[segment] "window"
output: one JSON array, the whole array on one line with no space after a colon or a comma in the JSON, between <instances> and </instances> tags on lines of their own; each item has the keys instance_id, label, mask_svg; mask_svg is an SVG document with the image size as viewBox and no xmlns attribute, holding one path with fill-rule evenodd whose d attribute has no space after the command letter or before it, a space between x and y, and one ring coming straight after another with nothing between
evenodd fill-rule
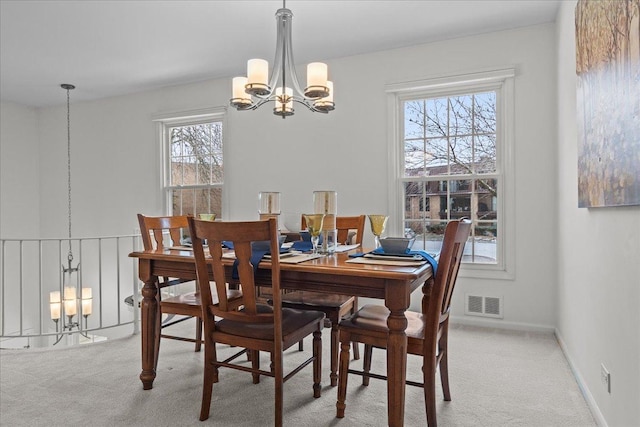
<instances>
[{"instance_id":1,"label":"window","mask_svg":"<svg viewBox=\"0 0 640 427\"><path fill-rule=\"evenodd\" d=\"M390 86L389 91L393 114L394 135L391 139L391 186L398 190L392 193L390 211L397 220L397 225L404 234L417 237L413 248L437 252L441 245L444 229L448 221L468 217L472 222L472 231L464 252L465 271L485 271L477 277L497 277L496 272L504 272L503 277L511 276L512 254L507 255L506 246L513 247L513 233L504 226L513 222L511 187L507 182L512 179L510 152L511 137L513 70L507 70Z\"/></svg>"},{"instance_id":2,"label":"window","mask_svg":"<svg viewBox=\"0 0 640 427\"><path fill-rule=\"evenodd\" d=\"M218 218L222 216L223 208L224 169L223 148L224 115L220 113L211 113L159 119L162 123L162 135L164 150L163 160L164 176L164 189L168 214L183 215L187 214L214 213Z\"/></svg>"}]
</instances>

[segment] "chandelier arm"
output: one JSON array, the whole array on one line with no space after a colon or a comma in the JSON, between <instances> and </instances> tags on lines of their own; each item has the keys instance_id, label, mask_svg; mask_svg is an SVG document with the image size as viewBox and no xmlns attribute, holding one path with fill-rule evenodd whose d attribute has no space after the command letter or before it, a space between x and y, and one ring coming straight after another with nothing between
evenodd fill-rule
<instances>
[{"instance_id":1,"label":"chandelier arm","mask_svg":"<svg viewBox=\"0 0 640 427\"><path fill-rule=\"evenodd\" d=\"M284 48L285 42L285 33L284 29L286 25L285 21L287 16L291 16L291 11L283 8L276 11L277 29L276 51L273 62L273 68L269 84L270 88L270 93L262 98L270 98L275 92L275 90L284 74L285 70L283 63L284 56L286 52Z\"/></svg>"},{"instance_id":2,"label":"chandelier arm","mask_svg":"<svg viewBox=\"0 0 640 427\"><path fill-rule=\"evenodd\" d=\"M282 73L288 72L291 77L294 94L297 93L302 97L305 98L304 93L300 86L295 68L295 64L293 55L292 40L292 13L287 24L284 28L284 44L285 56L283 61L286 68Z\"/></svg>"},{"instance_id":3,"label":"chandelier arm","mask_svg":"<svg viewBox=\"0 0 640 427\"><path fill-rule=\"evenodd\" d=\"M320 110L314 107L312 103L309 102L306 98L302 99L301 99L297 97L293 97L293 101L302 104L307 107L310 111L315 112L326 114L328 113L328 111Z\"/></svg>"}]
</instances>

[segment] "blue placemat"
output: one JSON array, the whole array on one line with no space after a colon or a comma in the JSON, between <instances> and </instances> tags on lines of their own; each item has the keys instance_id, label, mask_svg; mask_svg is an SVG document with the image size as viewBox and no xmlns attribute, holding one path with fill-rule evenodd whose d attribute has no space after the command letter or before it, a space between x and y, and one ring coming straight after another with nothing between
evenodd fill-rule
<instances>
[{"instance_id":1,"label":"blue placemat","mask_svg":"<svg viewBox=\"0 0 640 427\"><path fill-rule=\"evenodd\" d=\"M408 251L403 254L386 254L389 255L418 255L428 262L432 267L434 277L437 271L438 263L435 258L425 251ZM383 255L385 254L384 250L380 247L368 253L377 254L381 254ZM349 255L349 257L361 257L367 254L367 253L354 253Z\"/></svg>"}]
</instances>

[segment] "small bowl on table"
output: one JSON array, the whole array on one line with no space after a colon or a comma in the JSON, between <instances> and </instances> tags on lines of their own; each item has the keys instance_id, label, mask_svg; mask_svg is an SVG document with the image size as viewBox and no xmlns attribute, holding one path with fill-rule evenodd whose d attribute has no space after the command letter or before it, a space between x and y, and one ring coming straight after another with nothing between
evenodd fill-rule
<instances>
[{"instance_id":1,"label":"small bowl on table","mask_svg":"<svg viewBox=\"0 0 640 427\"><path fill-rule=\"evenodd\" d=\"M384 253L393 254L404 254L410 251L413 244L416 238L396 237L387 237L385 238L381 238L380 241L381 246Z\"/></svg>"}]
</instances>

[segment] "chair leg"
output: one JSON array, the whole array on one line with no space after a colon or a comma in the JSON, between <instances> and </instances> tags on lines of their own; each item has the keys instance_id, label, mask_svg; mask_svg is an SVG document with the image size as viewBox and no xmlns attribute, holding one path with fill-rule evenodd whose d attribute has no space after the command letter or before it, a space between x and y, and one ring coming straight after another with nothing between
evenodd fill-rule
<instances>
[{"instance_id":1,"label":"chair leg","mask_svg":"<svg viewBox=\"0 0 640 427\"><path fill-rule=\"evenodd\" d=\"M217 359L215 345L212 341L208 345L205 343L204 371L201 409L200 416L200 421L203 421L209 418L213 383L218 382L218 368L214 363Z\"/></svg>"},{"instance_id":2,"label":"chair leg","mask_svg":"<svg viewBox=\"0 0 640 427\"><path fill-rule=\"evenodd\" d=\"M350 342L348 341L341 341L340 352L339 378L338 383L337 401L336 406L337 410L336 415L337 418L344 418L344 415L346 406L345 402L346 398L346 394L348 374L349 362L350 357L349 353L350 347Z\"/></svg>"},{"instance_id":3,"label":"chair leg","mask_svg":"<svg viewBox=\"0 0 640 427\"><path fill-rule=\"evenodd\" d=\"M283 423L283 358L282 352L275 354L272 351L272 369L274 373L275 393L275 403L274 426L277 427L282 427Z\"/></svg>"},{"instance_id":4,"label":"chair leg","mask_svg":"<svg viewBox=\"0 0 640 427\"><path fill-rule=\"evenodd\" d=\"M448 319L443 326L442 334L438 345L439 347L439 353L441 356L439 367L441 381L444 399L446 401L451 401L451 397L449 385L448 370Z\"/></svg>"},{"instance_id":5,"label":"chair leg","mask_svg":"<svg viewBox=\"0 0 640 427\"><path fill-rule=\"evenodd\" d=\"M353 352L353 360L358 360L360 359L360 355L358 343L354 341L352 344ZM356 313L358 308L358 300L357 296L355 297L354 298L354 303L351 312L352 315Z\"/></svg>"},{"instance_id":6,"label":"chair leg","mask_svg":"<svg viewBox=\"0 0 640 427\"><path fill-rule=\"evenodd\" d=\"M363 372L367 374L371 371L372 356L372 351L373 347L371 345L365 344L364 351ZM362 386L369 386L370 377L366 376L362 376Z\"/></svg>"},{"instance_id":7,"label":"chair leg","mask_svg":"<svg viewBox=\"0 0 640 427\"><path fill-rule=\"evenodd\" d=\"M353 343L352 341L353 356L353 360L358 360L360 359L360 355L358 343L354 341Z\"/></svg>"},{"instance_id":8,"label":"chair leg","mask_svg":"<svg viewBox=\"0 0 640 427\"><path fill-rule=\"evenodd\" d=\"M331 330L330 357L331 357L330 364L330 383L332 387L337 386L338 381L338 377L337 373L338 369L339 338L339 330L337 322L331 322Z\"/></svg>"},{"instance_id":9,"label":"chair leg","mask_svg":"<svg viewBox=\"0 0 640 427\"><path fill-rule=\"evenodd\" d=\"M298 351L300 351L300 352L304 350L303 340L300 340L298 343Z\"/></svg>"},{"instance_id":10,"label":"chair leg","mask_svg":"<svg viewBox=\"0 0 640 427\"><path fill-rule=\"evenodd\" d=\"M252 363L252 369L256 370L257 371L260 367L260 358L259 351L255 350L247 350L247 354L250 355L249 359ZM258 384L260 381L260 374L256 372L252 372L253 380L253 384Z\"/></svg>"},{"instance_id":11,"label":"chair leg","mask_svg":"<svg viewBox=\"0 0 640 427\"><path fill-rule=\"evenodd\" d=\"M424 393L427 422L428 427L437 427L436 408L435 378L436 374L435 356L433 356L424 358L423 371Z\"/></svg>"},{"instance_id":12,"label":"chair leg","mask_svg":"<svg viewBox=\"0 0 640 427\"><path fill-rule=\"evenodd\" d=\"M322 364L322 328L320 327L315 331L313 333L313 355L314 359L313 364L313 378L314 376L313 392L314 398L319 398L321 395L321 380L322 372L321 374Z\"/></svg>"},{"instance_id":13,"label":"chair leg","mask_svg":"<svg viewBox=\"0 0 640 427\"><path fill-rule=\"evenodd\" d=\"M201 350L202 338L202 334L203 322L201 317L197 317L196 335L195 352L200 352Z\"/></svg>"}]
</instances>

